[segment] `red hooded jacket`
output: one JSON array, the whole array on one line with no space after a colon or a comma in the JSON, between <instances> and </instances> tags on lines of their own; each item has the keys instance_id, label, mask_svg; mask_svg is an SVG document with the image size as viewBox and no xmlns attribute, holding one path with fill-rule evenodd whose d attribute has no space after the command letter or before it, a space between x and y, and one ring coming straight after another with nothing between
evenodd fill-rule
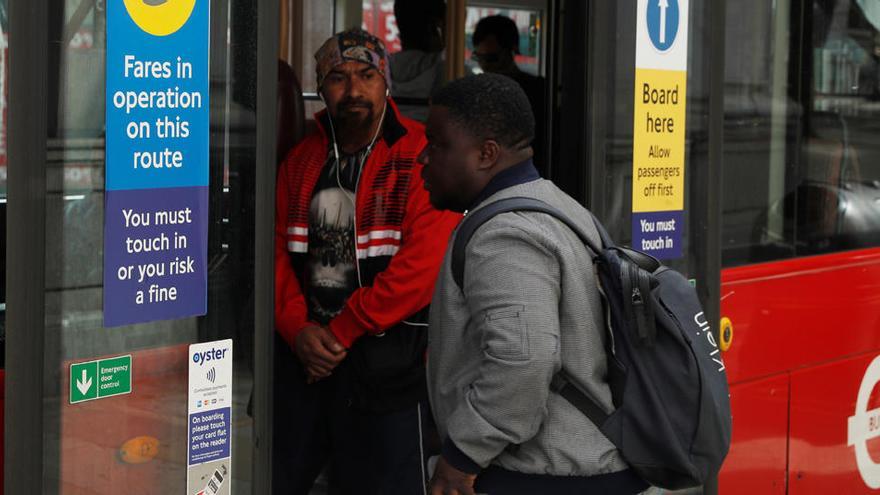
<instances>
[{"instance_id":1,"label":"red hooded jacket","mask_svg":"<svg viewBox=\"0 0 880 495\"><path fill-rule=\"evenodd\" d=\"M462 217L457 213L438 211L431 206L420 175L421 165L415 160L426 143L423 124L401 116L392 100L388 99L389 105L383 132L363 168L356 192L356 258L363 285L352 293L340 314L329 323L329 329L343 346L350 348L363 335L380 335L396 326L411 331L426 324L425 309L431 300L435 282L451 233ZM302 288L304 264L308 251L309 208L314 189L328 156L328 114L324 111L315 115L320 130L311 134L292 150L281 167L278 175L275 244L275 321L277 331L292 348L299 332L309 324L307 306Z\"/></svg>"}]
</instances>

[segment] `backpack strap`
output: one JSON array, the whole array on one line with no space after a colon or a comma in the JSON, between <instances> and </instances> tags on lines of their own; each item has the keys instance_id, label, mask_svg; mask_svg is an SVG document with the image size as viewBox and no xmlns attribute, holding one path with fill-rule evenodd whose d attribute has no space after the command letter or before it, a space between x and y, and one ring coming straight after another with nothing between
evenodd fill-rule
<instances>
[{"instance_id":1,"label":"backpack strap","mask_svg":"<svg viewBox=\"0 0 880 495\"><path fill-rule=\"evenodd\" d=\"M465 248L476 230L487 221L498 214L515 211L532 211L544 213L556 218L570 228L589 249L598 254L602 250L590 239L562 212L545 202L537 199L526 197L510 197L493 202L465 216L456 234L453 246L451 265L453 278L457 286L463 290L463 278L465 267ZM602 244L607 248L615 245L606 231L591 213L591 216L599 231Z\"/></svg>"},{"instance_id":2,"label":"backpack strap","mask_svg":"<svg viewBox=\"0 0 880 495\"><path fill-rule=\"evenodd\" d=\"M569 380L568 376L564 370L560 370L553 377L551 382L550 389L565 399L589 419L596 427L601 427L609 417L609 414L605 412L599 404L591 398L589 394L582 390Z\"/></svg>"}]
</instances>

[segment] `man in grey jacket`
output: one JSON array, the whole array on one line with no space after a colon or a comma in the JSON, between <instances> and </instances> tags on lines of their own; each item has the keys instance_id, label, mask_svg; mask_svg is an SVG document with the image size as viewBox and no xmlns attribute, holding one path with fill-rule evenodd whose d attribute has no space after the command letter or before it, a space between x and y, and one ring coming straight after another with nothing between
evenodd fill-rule
<instances>
[{"instance_id":1,"label":"man in grey jacket","mask_svg":"<svg viewBox=\"0 0 880 495\"><path fill-rule=\"evenodd\" d=\"M476 230L465 251L466 267L461 290L454 282L450 266L451 251L447 250L431 306L429 333L428 378L429 396L444 447L431 482L431 494L489 494L638 493L648 486L632 473L618 451L580 411L550 390L551 379L563 366L573 380L610 410L612 406L606 375L603 312L589 252L573 231L555 219L537 212L511 212L495 216ZM429 142L419 158L431 203L438 209L471 212L503 197L524 196L543 200L575 219L581 229L599 244L598 233L586 210L552 183L540 178L531 161L535 122L527 97L514 81L501 75L485 74L456 80L434 94L425 131Z\"/></svg>"}]
</instances>

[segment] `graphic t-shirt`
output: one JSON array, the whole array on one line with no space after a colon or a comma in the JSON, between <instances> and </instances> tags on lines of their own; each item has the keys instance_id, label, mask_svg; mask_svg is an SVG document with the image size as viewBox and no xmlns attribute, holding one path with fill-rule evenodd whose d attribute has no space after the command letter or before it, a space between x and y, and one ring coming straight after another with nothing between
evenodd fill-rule
<instances>
[{"instance_id":1,"label":"graphic t-shirt","mask_svg":"<svg viewBox=\"0 0 880 495\"><path fill-rule=\"evenodd\" d=\"M309 248L306 269L306 293L310 320L324 325L341 312L347 299L359 286L356 264L355 231L355 193L361 170L366 159L366 149L351 155L341 155L338 164L331 149L314 190L309 212Z\"/></svg>"}]
</instances>

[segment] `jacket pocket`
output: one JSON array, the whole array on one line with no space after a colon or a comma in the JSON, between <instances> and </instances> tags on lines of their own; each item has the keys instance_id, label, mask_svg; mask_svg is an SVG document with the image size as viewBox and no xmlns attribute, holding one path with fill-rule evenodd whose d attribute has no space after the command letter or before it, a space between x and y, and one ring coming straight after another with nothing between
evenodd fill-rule
<instances>
[{"instance_id":1,"label":"jacket pocket","mask_svg":"<svg viewBox=\"0 0 880 495\"><path fill-rule=\"evenodd\" d=\"M525 307L521 305L512 305L491 312L487 312L483 326L481 338L481 348L487 355L504 360L513 361L528 360L530 356L530 349L528 335L528 327L525 318Z\"/></svg>"}]
</instances>

